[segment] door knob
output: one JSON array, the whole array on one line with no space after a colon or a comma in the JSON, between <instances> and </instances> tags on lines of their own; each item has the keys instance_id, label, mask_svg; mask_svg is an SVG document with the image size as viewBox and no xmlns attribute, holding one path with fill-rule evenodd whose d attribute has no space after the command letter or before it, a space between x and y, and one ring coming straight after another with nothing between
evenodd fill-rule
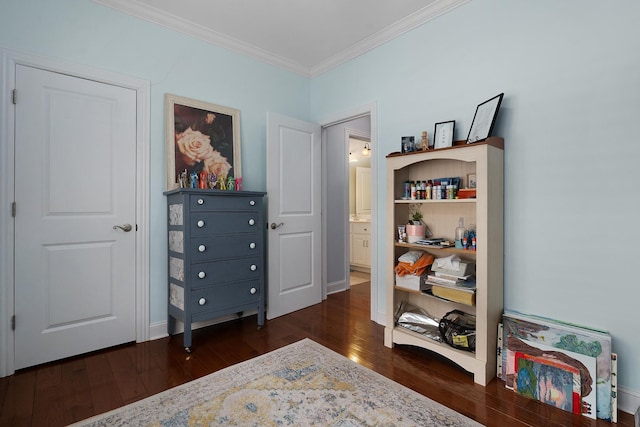
<instances>
[{"instance_id":1,"label":"door knob","mask_svg":"<svg viewBox=\"0 0 640 427\"><path fill-rule=\"evenodd\" d=\"M283 221L278 224L274 223L271 223L271 229L275 230L276 229L284 225Z\"/></svg>"},{"instance_id":2,"label":"door knob","mask_svg":"<svg viewBox=\"0 0 640 427\"><path fill-rule=\"evenodd\" d=\"M128 224L124 224L123 226L118 225L114 225L113 228L114 229L120 229L124 231L124 232L128 232L132 230L132 225Z\"/></svg>"}]
</instances>

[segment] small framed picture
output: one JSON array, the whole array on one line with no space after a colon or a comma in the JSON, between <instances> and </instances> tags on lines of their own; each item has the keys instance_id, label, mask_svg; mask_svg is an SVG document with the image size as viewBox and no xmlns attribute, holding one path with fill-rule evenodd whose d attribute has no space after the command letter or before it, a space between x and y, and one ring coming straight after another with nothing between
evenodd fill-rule
<instances>
[{"instance_id":1,"label":"small framed picture","mask_svg":"<svg viewBox=\"0 0 640 427\"><path fill-rule=\"evenodd\" d=\"M450 121L435 123L434 138L434 148L437 149L442 148L451 147L453 143L454 132L455 128L455 120Z\"/></svg>"},{"instance_id":2,"label":"small framed picture","mask_svg":"<svg viewBox=\"0 0 640 427\"><path fill-rule=\"evenodd\" d=\"M478 105L474 116L467 140L467 144L483 141L487 139L491 135L501 103L504 93L498 95Z\"/></svg>"},{"instance_id":3,"label":"small framed picture","mask_svg":"<svg viewBox=\"0 0 640 427\"><path fill-rule=\"evenodd\" d=\"M468 188L476 188L476 174L468 174L467 177L467 182Z\"/></svg>"},{"instance_id":4,"label":"small framed picture","mask_svg":"<svg viewBox=\"0 0 640 427\"><path fill-rule=\"evenodd\" d=\"M416 150L415 143L415 137L413 136L403 136L401 139L401 152L404 153L414 152Z\"/></svg>"}]
</instances>

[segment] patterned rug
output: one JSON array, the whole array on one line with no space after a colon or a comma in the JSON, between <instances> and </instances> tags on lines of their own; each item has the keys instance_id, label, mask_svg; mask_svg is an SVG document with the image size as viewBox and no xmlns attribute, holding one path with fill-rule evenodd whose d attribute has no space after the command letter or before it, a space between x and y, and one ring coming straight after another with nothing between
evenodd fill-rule
<instances>
[{"instance_id":1,"label":"patterned rug","mask_svg":"<svg viewBox=\"0 0 640 427\"><path fill-rule=\"evenodd\" d=\"M74 426L198 426L302 426L306 425L339 426L480 426L476 422L370 370L308 339L298 342L238 364L110 412L74 424Z\"/></svg>"}]
</instances>

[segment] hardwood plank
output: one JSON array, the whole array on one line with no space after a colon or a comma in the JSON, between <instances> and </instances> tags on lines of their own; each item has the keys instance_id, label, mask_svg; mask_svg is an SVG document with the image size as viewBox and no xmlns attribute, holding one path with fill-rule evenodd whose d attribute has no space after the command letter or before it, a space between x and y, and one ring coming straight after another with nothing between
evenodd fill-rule
<instances>
[{"instance_id":1,"label":"hardwood plank","mask_svg":"<svg viewBox=\"0 0 640 427\"><path fill-rule=\"evenodd\" d=\"M63 361L60 366L61 370L61 390L63 414L63 419L66 425L89 417L96 413L93 404L91 394L91 388L89 383L85 365L83 358L73 358Z\"/></svg>"},{"instance_id":2,"label":"hardwood plank","mask_svg":"<svg viewBox=\"0 0 640 427\"><path fill-rule=\"evenodd\" d=\"M100 413L108 411L124 405L124 401L116 384L114 376L106 354L102 353L90 355L85 359L88 380L90 388L93 406L95 413Z\"/></svg>"},{"instance_id":3,"label":"hardwood plank","mask_svg":"<svg viewBox=\"0 0 640 427\"><path fill-rule=\"evenodd\" d=\"M124 404L131 403L149 395L141 379L138 374L135 355L136 350L136 346L124 346L113 351L107 352L107 359L111 369L115 384L118 390Z\"/></svg>"},{"instance_id":4,"label":"hardwood plank","mask_svg":"<svg viewBox=\"0 0 640 427\"><path fill-rule=\"evenodd\" d=\"M36 386L36 370L29 370L14 375L7 379L7 391L5 395L4 401L0 407L2 410L0 414L0 426L31 426L34 408L34 397Z\"/></svg>"},{"instance_id":5,"label":"hardwood plank","mask_svg":"<svg viewBox=\"0 0 640 427\"><path fill-rule=\"evenodd\" d=\"M37 369L36 374L36 383L35 388L32 421L33 425L58 425L63 423L64 419L64 412L63 408L64 400L60 392L63 385L62 372L61 365L45 365Z\"/></svg>"}]
</instances>

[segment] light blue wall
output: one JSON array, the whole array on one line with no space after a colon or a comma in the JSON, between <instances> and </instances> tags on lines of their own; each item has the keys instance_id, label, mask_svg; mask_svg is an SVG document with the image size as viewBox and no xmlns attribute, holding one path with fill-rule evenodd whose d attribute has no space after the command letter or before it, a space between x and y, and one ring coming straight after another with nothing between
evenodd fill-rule
<instances>
[{"instance_id":1,"label":"light blue wall","mask_svg":"<svg viewBox=\"0 0 640 427\"><path fill-rule=\"evenodd\" d=\"M638 277L640 189L636 177L640 155L638 128L640 121L640 35L640 3L630 0L611 2L575 0L551 1L475 0L312 81L311 88L312 119L377 101L378 121L377 161L384 172L384 155L399 150L401 135L419 135L423 129L433 133L434 122L456 119L456 139L465 139L477 105L501 92L505 93L495 134L505 137L505 307L609 330L613 337L614 350L620 354L619 384L626 389L640 390L640 342L638 338L640 287ZM381 171L378 184L378 236L386 235L385 176ZM380 279L384 277L383 267L390 252L381 240L374 258ZM384 311L385 282L378 283L379 311Z\"/></svg>"},{"instance_id":2,"label":"light blue wall","mask_svg":"<svg viewBox=\"0 0 640 427\"><path fill-rule=\"evenodd\" d=\"M166 230L165 184L164 93L170 93L238 109L241 113L242 171L244 188L248 190L265 191L265 158L266 112L273 111L304 120L309 119L309 79L272 67L150 23L123 14L85 0L0 0L0 47L125 74L150 81L151 89L150 130L151 147L150 160L150 323L166 320L167 291Z\"/></svg>"}]
</instances>

